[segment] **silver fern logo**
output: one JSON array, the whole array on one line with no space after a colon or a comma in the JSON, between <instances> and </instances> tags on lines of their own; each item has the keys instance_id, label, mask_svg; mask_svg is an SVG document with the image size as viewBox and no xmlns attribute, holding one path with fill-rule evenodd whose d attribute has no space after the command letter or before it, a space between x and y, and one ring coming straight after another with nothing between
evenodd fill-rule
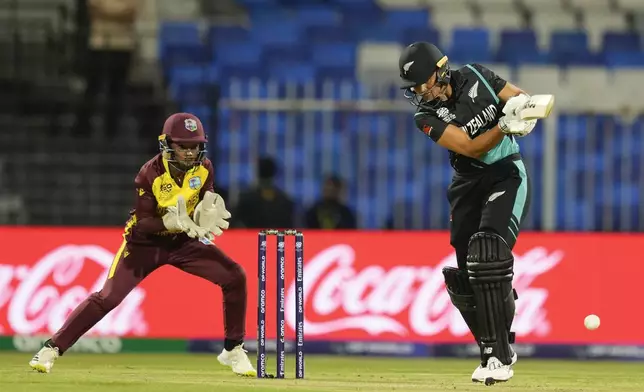
<instances>
[{"instance_id":1,"label":"silver fern logo","mask_svg":"<svg viewBox=\"0 0 644 392\"><path fill-rule=\"evenodd\" d=\"M473 103L478 95L478 93L479 81L476 81L475 83L470 89L468 93L468 95L472 100Z\"/></svg>"}]
</instances>

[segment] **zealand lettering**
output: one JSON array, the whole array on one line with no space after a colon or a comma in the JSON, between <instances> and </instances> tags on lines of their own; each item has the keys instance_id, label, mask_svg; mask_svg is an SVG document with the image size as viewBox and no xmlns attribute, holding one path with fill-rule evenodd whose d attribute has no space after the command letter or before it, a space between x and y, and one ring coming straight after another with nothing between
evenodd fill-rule
<instances>
[{"instance_id":1,"label":"zealand lettering","mask_svg":"<svg viewBox=\"0 0 644 392\"><path fill-rule=\"evenodd\" d=\"M496 120L498 109L494 104L490 104L489 106L484 109L480 113L476 115L466 124L461 128L464 130L471 136L475 136L480 129L485 129Z\"/></svg>"}]
</instances>

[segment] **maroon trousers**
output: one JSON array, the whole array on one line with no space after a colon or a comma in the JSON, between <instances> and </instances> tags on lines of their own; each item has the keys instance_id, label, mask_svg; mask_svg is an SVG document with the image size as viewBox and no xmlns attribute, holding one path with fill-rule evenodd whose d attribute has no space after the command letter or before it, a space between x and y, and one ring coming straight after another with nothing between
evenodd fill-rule
<instances>
[{"instance_id":1,"label":"maroon trousers","mask_svg":"<svg viewBox=\"0 0 644 392\"><path fill-rule=\"evenodd\" d=\"M224 323L226 339L235 340L243 340L245 333L245 321L247 298L246 276L243 269L216 246L204 244L196 240L189 240L181 244L156 247L129 244L124 242L115 257L106 282L100 291L92 294L74 310L61 328L52 338L53 344L58 347L61 353L65 351L121 302L142 280L159 267L168 264L188 273L205 279L221 287L223 294Z\"/></svg>"}]
</instances>

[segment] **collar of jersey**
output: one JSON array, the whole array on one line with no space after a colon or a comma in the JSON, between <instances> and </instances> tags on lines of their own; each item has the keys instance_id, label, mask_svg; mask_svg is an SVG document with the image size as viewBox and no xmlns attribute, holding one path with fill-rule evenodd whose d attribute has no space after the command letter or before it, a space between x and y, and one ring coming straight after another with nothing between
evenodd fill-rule
<instances>
[{"instance_id":1,"label":"collar of jersey","mask_svg":"<svg viewBox=\"0 0 644 392\"><path fill-rule=\"evenodd\" d=\"M455 101L459 98L463 91L463 87L466 83L466 81L461 74L460 70L452 71L452 75L451 77L450 84L452 87L452 95L448 101Z\"/></svg>"},{"instance_id":2,"label":"collar of jersey","mask_svg":"<svg viewBox=\"0 0 644 392\"><path fill-rule=\"evenodd\" d=\"M446 105L452 104L458 100L463 91L462 87L467 83L462 76L459 69L452 72L451 78L449 83L452 88L452 94L444 103L442 107ZM438 109L434 109L435 112Z\"/></svg>"},{"instance_id":3,"label":"collar of jersey","mask_svg":"<svg viewBox=\"0 0 644 392\"><path fill-rule=\"evenodd\" d=\"M169 162L163 156L162 158L162 162L166 172L171 181L178 187L180 188L183 186L179 186L179 185L176 180L172 177L171 172L169 168Z\"/></svg>"}]
</instances>

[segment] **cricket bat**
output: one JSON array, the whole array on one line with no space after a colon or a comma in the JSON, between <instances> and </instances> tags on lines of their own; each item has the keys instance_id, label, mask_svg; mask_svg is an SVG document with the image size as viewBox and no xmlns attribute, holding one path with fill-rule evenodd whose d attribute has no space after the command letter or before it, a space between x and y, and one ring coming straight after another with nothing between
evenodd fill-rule
<instances>
[{"instance_id":1,"label":"cricket bat","mask_svg":"<svg viewBox=\"0 0 644 392\"><path fill-rule=\"evenodd\" d=\"M522 120L531 120L547 118L550 114L554 105L555 100L554 95L548 94L544 94L540 95L535 95L531 96L527 103L518 109L518 117Z\"/></svg>"}]
</instances>

